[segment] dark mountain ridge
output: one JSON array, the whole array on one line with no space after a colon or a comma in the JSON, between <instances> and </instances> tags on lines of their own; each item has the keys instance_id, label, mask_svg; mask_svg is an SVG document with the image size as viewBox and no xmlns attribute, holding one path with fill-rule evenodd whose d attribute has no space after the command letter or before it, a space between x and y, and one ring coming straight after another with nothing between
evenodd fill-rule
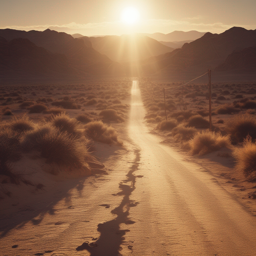
<instances>
[{"instance_id":1,"label":"dark mountain ridge","mask_svg":"<svg viewBox=\"0 0 256 256\"><path fill-rule=\"evenodd\" d=\"M256 30L247 30L243 28L234 27L220 34L207 33L202 37L190 43L185 44L181 49L175 49L172 53L168 53L164 55L153 58L142 64L146 73L150 72L152 74L154 67L157 67L156 72L160 72L158 71L161 70L160 74L176 72L174 73L194 72L195 74L203 72L209 68L214 69L224 61L233 51L250 47L256 45Z\"/></svg>"}]
</instances>

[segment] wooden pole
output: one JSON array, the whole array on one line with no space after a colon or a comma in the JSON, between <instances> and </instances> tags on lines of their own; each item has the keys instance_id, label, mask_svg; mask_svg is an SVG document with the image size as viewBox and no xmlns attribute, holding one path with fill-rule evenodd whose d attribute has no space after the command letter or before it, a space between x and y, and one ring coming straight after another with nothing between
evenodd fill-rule
<instances>
[{"instance_id":1,"label":"wooden pole","mask_svg":"<svg viewBox=\"0 0 256 256\"><path fill-rule=\"evenodd\" d=\"M164 98L164 103L165 111L166 121L167 123L167 116L166 109L166 105L165 92L165 88L163 88Z\"/></svg>"},{"instance_id":2,"label":"wooden pole","mask_svg":"<svg viewBox=\"0 0 256 256\"><path fill-rule=\"evenodd\" d=\"M212 88L210 87L212 87L211 82L211 71L209 68L208 72L209 84L209 119L210 127L210 131L212 131L212 105L211 107L212 101L212 91L211 93Z\"/></svg>"}]
</instances>

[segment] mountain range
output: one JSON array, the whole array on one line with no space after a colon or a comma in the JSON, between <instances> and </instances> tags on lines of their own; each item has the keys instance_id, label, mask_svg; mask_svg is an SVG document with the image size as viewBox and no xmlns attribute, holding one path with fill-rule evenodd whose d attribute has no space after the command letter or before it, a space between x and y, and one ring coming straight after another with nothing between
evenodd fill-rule
<instances>
[{"instance_id":1,"label":"mountain range","mask_svg":"<svg viewBox=\"0 0 256 256\"><path fill-rule=\"evenodd\" d=\"M191 31L186 32L182 31L173 31L173 32L166 34L161 33L145 34L145 35L154 39L158 41L169 42L189 41L193 41L201 37L205 34L205 32Z\"/></svg>"},{"instance_id":2,"label":"mountain range","mask_svg":"<svg viewBox=\"0 0 256 256\"><path fill-rule=\"evenodd\" d=\"M201 74L210 68L216 73L256 73L256 30L248 30L238 27L234 27L220 34L207 33L192 42L186 43L179 49L173 49L164 45L157 41L144 35L122 36L84 37L75 38L69 34L56 32L48 29L42 32L36 31L30 31L28 32L8 29L0 30L0 78L3 79L27 77L72 78L83 80L88 77L93 77L117 75L136 76L134 75L151 76L169 76L174 74L182 76L188 73L195 75Z\"/></svg>"},{"instance_id":3,"label":"mountain range","mask_svg":"<svg viewBox=\"0 0 256 256\"><path fill-rule=\"evenodd\" d=\"M184 44L182 48L174 50L173 52L158 56L140 64L145 74L151 74L155 72L162 75L177 73L184 73L188 72L198 74L205 71L210 68L214 69L226 61L229 55L236 51L256 46L256 30L248 30L238 27L234 27L220 34L207 33L202 37L190 43ZM215 70L220 72L220 68Z\"/></svg>"},{"instance_id":4,"label":"mountain range","mask_svg":"<svg viewBox=\"0 0 256 256\"><path fill-rule=\"evenodd\" d=\"M146 59L173 51L173 49L169 47L164 45L153 39L143 35L136 34L134 35L111 36L95 37L85 37L79 38L85 40L90 40L91 43L94 49L103 54L109 57L111 60L122 63L127 62L133 62L142 60Z\"/></svg>"}]
</instances>

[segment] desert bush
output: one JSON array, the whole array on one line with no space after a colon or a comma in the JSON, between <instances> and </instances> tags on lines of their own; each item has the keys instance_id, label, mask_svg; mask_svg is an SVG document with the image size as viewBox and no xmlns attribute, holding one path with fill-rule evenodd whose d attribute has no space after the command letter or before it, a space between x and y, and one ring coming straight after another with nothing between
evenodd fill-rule
<instances>
[{"instance_id":1,"label":"desert bush","mask_svg":"<svg viewBox=\"0 0 256 256\"><path fill-rule=\"evenodd\" d=\"M41 127L27 134L26 135L22 143L23 148L27 151L36 151L40 152L41 156L46 159L47 163L54 163L60 166L67 167L72 167L77 168L88 167L85 161L85 158L88 154L85 141L80 139L74 138L74 136L70 136L67 132L61 132L53 127L49 125L47 126Z\"/></svg>"},{"instance_id":2,"label":"desert bush","mask_svg":"<svg viewBox=\"0 0 256 256\"><path fill-rule=\"evenodd\" d=\"M24 133L28 131L30 131L34 129L35 125L26 115L23 116L19 118L15 117L12 120L8 125L13 132L17 132L19 134Z\"/></svg>"},{"instance_id":3,"label":"desert bush","mask_svg":"<svg viewBox=\"0 0 256 256\"><path fill-rule=\"evenodd\" d=\"M204 129L209 128L209 121L205 120L202 116L198 115L194 115L196 116L191 116L188 120L187 126L192 127L198 128L200 129Z\"/></svg>"},{"instance_id":4,"label":"desert bush","mask_svg":"<svg viewBox=\"0 0 256 256\"><path fill-rule=\"evenodd\" d=\"M238 113L239 111L239 109L237 109L231 105L226 104L221 106L216 110L217 115L218 114L229 114Z\"/></svg>"},{"instance_id":5,"label":"desert bush","mask_svg":"<svg viewBox=\"0 0 256 256\"><path fill-rule=\"evenodd\" d=\"M173 129L173 128L177 126L177 121L174 119L169 120L160 122L157 126L157 129L164 131L165 130L169 130L169 131Z\"/></svg>"},{"instance_id":6,"label":"desert bush","mask_svg":"<svg viewBox=\"0 0 256 256\"><path fill-rule=\"evenodd\" d=\"M41 104L36 104L28 108L29 109L29 113L41 113L47 110L47 107L45 105Z\"/></svg>"},{"instance_id":7,"label":"desert bush","mask_svg":"<svg viewBox=\"0 0 256 256\"><path fill-rule=\"evenodd\" d=\"M97 101L94 99L92 99L88 101L83 105L88 106L89 106L97 104Z\"/></svg>"},{"instance_id":8,"label":"desert bush","mask_svg":"<svg viewBox=\"0 0 256 256\"><path fill-rule=\"evenodd\" d=\"M6 109L3 114L4 115L13 115L12 111L10 109Z\"/></svg>"},{"instance_id":9,"label":"desert bush","mask_svg":"<svg viewBox=\"0 0 256 256\"><path fill-rule=\"evenodd\" d=\"M240 171L247 177L253 178L255 181L256 175L256 144L252 142L250 138L247 139L246 138L243 144L243 147L239 148L235 148L233 154L236 160L236 169Z\"/></svg>"},{"instance_id":10,"label":"desert bush","mask_svg":"<svg viewBox=\"0 0 256 256\"><path fill-rule=\"evenodd\" d=\"M197 132L198 132L196 128L192 127L185 127L184 124L181 124L176 127L172 129L172 135L175 139L177 141L187 141L193 138Z\"/></svg>"},{"instance_id":11,"label":"desert bush","mask_svg":"<svg viewBox=\"0 0 256 256\"><path fill-rule=\"evenodd\" d=\"M78 115L76 118L76 120L80 122L85 124L90 122L93 120L91 118L84 114L80 114L82 115Z\"/></svg>"},{"instance_id":12,"label":"desert bush","mask_svg":"<svg viewBox=\"0 0 256 256\"><path fill-rule=\"evenodd\" d=\"M106 110L102 110L99 114L103 119L105 121L123 122L124 121L123 118L119 116L116 110L110 109L104 109Z\"/></svg>"},{"instance_id":13,"label":"desert bush","mask_svg":"<svg viewBox=\"0 0 256 256\"><path fill-rule=\"evenodd\" d=\"M49 108L51 109L47 109L44 113L46 114L59 115L66 112L65 111L65 110L61 108Z\"/></svg>"},{"instance_id":14,"label":"desert bush","mask_svg":"<svg viewBox=\"0 0 256 256\"><path fill-rule=\"evenodd\" d=\"M192 116L196 114L192 111L190 110L183 110L181 111L177 111L172 113L171 116L172 117L176 118L182 121L182 120L187 119L188 119Z\"/></svg>"},{"instance_id":15,"label":"desert bush","mask_svg":"<svg viewBox=\"0 0 256 256\"><path fill-rule=\"evenodd\" d=\"M114 128L107 125L100 121L92 121L94 122L89 122L89 123L85 125L85 135L89 138L95 140L93 141L98 141L103 143L110 144L122 145L122 142L119 140L118 135L115 129Z\"/></svg>"},{"instance_id":16,"label":"desert bush","mask_svg":"<svg viewBox=\"0 0 256 256\"><path fill-rule=\"evenodd\" d=\"M189 141L189 143L191 150L191 154L194 155L203 155L211 152L216 151L224 147L229 148L231 147L229 136L223 136L220 134L209 131L202 131L194 136L194 138Z\"/></svg>"},{"instance_id":17,"label":"desert bush","mask_svg":"<svg viewBox=\"0 0 256 256\"><path fill-rule=\"evenodd\" d=\"M67 115L63 113L54 117L53 118L51 124L55 127L61 132L66 132L70 135L75 136L73 137L79 138L83 135L82 134L79 130L78 132L78 123L76 119L72 118L71 118Z\"/></svg>"},{"instance_id":18,"label":"desert bush","mask_svg":"<svg viewBox=\"0 0 256 256\"><path fill-rule=\"evenodd\" d=\"M245 141L243 140L249 135L254 141L256 138L256 117L251 115L236 115L226 123L226 131L230 136L232 143L237 143Z\"/></svg>"},{"instance_id":19,"label":"desert bush","mask_svg":"<svg viewBox=\"0 0 256 256\"><path fill-rule=\"evenodd\" d=\"M225 100L227 99L223 96L219 96L218 95L217 100Z\"/></svg>"},{"instance_id":20,"label":"desert bush","mask_svg":"<svg viewBox=\"0 0 256 256\"><path fill-rule=\"evenodd\" d=\"M235 99L239 99L243 98L243 95L239 94L234 97Z\"/></svg>"},{"instance_id":21,"label":"desert bush","mask_svg":"<svg viewBox=\"0 0 256 256\"><path fill-rule=\"evenodd\" d=\"M11 181L11 182L15 183L17 182L17 178L12 172L10 166L9 167L10 162L18 161L21 157L20 142L18 138L11 130L6 127L5 128L1 127L0 136L0 174L3 175L10 177Z\"/></svg>"},{"instance_id":22,"label":"desert bush","mask_svg":"<svg viewBox=\"0 0 256 256\"><path fill-rule=\"evenodd\" d=\"M26 108L31 106L35 104L34 103L33 101L26 101L22 103L18 106L21 108Z\"/></svg>"},{"instance_id":23,"label":"desert bush","mask_svg":"<svg viewBox=\"0 0 256 256\"><path fill-rule=\"evenodd\" d=\"M57 101L50 103L54 106L61 107L65 109L80 109L81 107L81 106L77 104L72 101L67 100L63 100L61 101Z\"/></svg>"}]
</instances>

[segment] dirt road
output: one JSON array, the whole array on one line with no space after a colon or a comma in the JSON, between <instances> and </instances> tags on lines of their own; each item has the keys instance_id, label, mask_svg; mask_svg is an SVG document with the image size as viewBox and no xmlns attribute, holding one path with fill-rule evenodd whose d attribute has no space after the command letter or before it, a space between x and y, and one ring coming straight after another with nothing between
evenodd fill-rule
<instances>
[{"instance_id":1,"label":"dirt road","mask_svg":"<svg viewBox=\"0 0 256 256\"><path fill-rule=\"evenodd\" d=\"M115 154L105 164L110 170L109 175L77 180L62 185L49 194L49 198L42 202L35 201L33 205L21 210L14 216L8 216L0 222L0 226L2 234L0 241L1 255L81 255L104 256L127 255L145 256L154 255L256 255L256 224L255 217L250 214L229 194L221 188L214 178L201 167L191 162L185 161L182 156L169 147L162 144L160 138L150 133L143 121L145 112L141 99L138 83L134 81L132 86L131 99L131 108L128 131L132 146L127 150L112 148Z\"/></svg>"}]
</instances>

